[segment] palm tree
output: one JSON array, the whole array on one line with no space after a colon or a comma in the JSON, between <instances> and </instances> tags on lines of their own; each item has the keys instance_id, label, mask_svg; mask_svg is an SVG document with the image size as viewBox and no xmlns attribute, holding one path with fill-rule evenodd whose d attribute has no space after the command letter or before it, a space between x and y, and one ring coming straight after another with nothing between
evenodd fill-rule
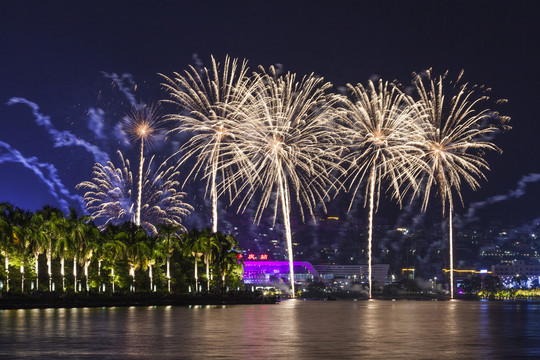
<instances>
[{"instance_id":1,"label":"palm tree","mask_svg":"<svg viewBox=\"0 0 540 360\"><path fill-rule=\"evenodd\" d=\"M13 224L13 233L14 249L20 266L21 280L21 291L24 292L24 283L25 267L27 263L28 249L30 242L29 232L26 230L31 214L30 212L17 208L16 207L14 211Z\"/></svg>"},{"instance_id":2,"label":"palm tree","mask_svg":"<svg viewBox=\"0 0 540 360\"><path fill-rule=\"evenodd\" d=\"M210 291L210 283L211 279L210 270L210 264L218 251L219 247L216 237L216 232L212 233L209 228L204 228L201 233L199 238L200 248L203 254L203 260L206 266L207 291Z\"/></svg>"},{"instance_id":3,"label":"palm tree","mask_svg":"<svg viewBox=\"0 0 540 360\"><path fill-rule=\"evenodd\" d=\"M147 256L147 264L149 271L150 291L153 291L153 267L157 261L163 259L164 256L161 245L157 236L155 237L148 237L147 244L148 249Z\"/></svg>"},{"instance_id":4,"label":"palm tree","mask_svg":"<svg viewBox=\"0 0 540 360\"><path fill-rule=\"evenodd\" d=\"M86 291L90 291L89 284L89 267L93 257L100 246L100 240L101 234L98 228L94 224L91 223L87 224L86 239L83 249L80 253L80 260L83 266L85 278L85 285Z\"/></svg>"},{"instance_id":5,"label":"palm tree","mask_svg":"<svg viewBox=\"0 0 540 360\"><path fill-rule=\"evenodd\" d=\"M109 224L104 232L105 242L103 246L103 250L104 257L107 261L111 267L111 276L112 280L111 282L112 292L115 293L115 272L114 270L117 262L124 259L126 254L126 244L121 240L126 236L117 225Z\"/></svg>"},{"instance_id":6,"label":"palm tree","mask_svg":"<svg viewBox=\"0 0 540 360\"><path fill-rule=\"evenodd\" d=\"M168 292L172 291L171 290L170 262L170 258L173 253L175 249L180 249L180 238L179 233L184 230L183 226L171 224L160 224L156 227L158 228L158 232L157 236L160 241L159 243L163 254L165 254L166 260L166 275L168 284L167 285Z\"/></svg>"},{"instance_id":7,"label":"palm tree","mask_svg":"<svg viewBox=\"0 0 540 360\"><path fill-rule=\"evenodd\" d=\"M126 222L121 227L123 231L117 235L126 243L126 258L130 268L129 273L132 278L132 291L136 291L135 282L135 273L140 266L144 271L148 266L149 249L147 245L148 235L143 228L131 222Z\"/></svg>"},{"instance_id":8,"label":"palm tree","mask_svg":"<svg viewBox=\"0 0 540 360\"><path fill-rule=\"evenodd\" d=\"M53 245L53 256L60 259L60 272L62 279L62 291L65 291L65 260L73 254L75 246L73 239L65 230L61 237L60 236L55 239L56 240ZM65 229L69 228L69 224L64 224L62 227ZM67 219L64 218L64 221L67 222Z\"/></svg>"},{"instance_id":9,"label":"palm tree","mask_svg":"<svg viewBox=\"0 0 540 360\"><path fill-rule=\"evenodd\" d=\"M88 254L87 250L88 236L88 222L91 220L89 216L78 216L76 212L73 208L70 208L70 213L68 219L69 226L68 235L70 237L73 244L73 267L74 287L74 291L77 292L77 264L79 260L83 265L87 258Z\"/></svg>"},{"instance_id":10,"label":"palm tree","mask_svg":"<svg viewBox=\"0 0 540 360\"><path fill-rule=\"evenodd\" d=\"M14 222L14 213L15 209L13 205L3 201L0 205L0 250L4 258L6 278L6 282L5 291L9 291L9 261L10 253L12 253L14 244L13 240L14 230L13 232Z\"/></svg>"},{"instance_id":11,"label":"palm tree","mask_svg":"<svg viewBox=\"0 0 540 360\"><path fill-rule=\"evenodd\" d=\"M239 247L237 240L231 235L226 235L220 232L214 234L218 248L215 259L217 267L221 275L222 287L225 287L226 281L226 276L243 264L243 260L238 260L238 255L242 253L242 251Z\"/></svg>"},{"instance_id":12,"label":"palm tree","mask_svg":"<svg viewBox=\"0 0 540 360\"><path fill-rule=\"evenodd\" d=\"M61 226L66 223L62 221L63 215L61 211L46 204L41 210L36 211L37 216L35 222L37 227L39 225L40 236L44 237L43 241L47 241L46 250L47 265L49 284L49 291L52 291L52 249L53 239L55 239L62 236L62 230Z\"/></svg>"},{"instance_id":13,"label":"palm tree","mask_svg":"<svg viewBox=\"0 0 540 360\"><path fill-rule=\"evenodd\" d=\"M94 238L93 245L94 252L93 253L94 258L96 258L98 266L97 277L98 275L98 291L101 292L102 288L101 274L102 264L105 259L106 261L106 255L104 251L104 246L106 242L106 233L103 231L99 231L99 228L92 223L91 222L91 226L96 228L98 231L98 237ZM93 239L93 234L92 237Z\"/></svg>"},{"instance_id":14,"label":"palm tree","mask_svg":"<svg viewBox=\"0 0 540 360\"><path fill-rule=\"evenodd\" d=\"M36 279L35 286L36 290L39 290L39 265L38 261L39 255L43 253L47 249L48 241L47 237L43 235L42 229L43 217L39 214L33 214L29 221L29 225L25 227L29 243L29 249L33 256L34 260L35 271Z\"/></svg>"},{"instance_id":15,"label":"palm tree","mask_svg":"<svg viewBox=\"0 0 540 360\"><path fill-rule=\"evenodd\" d=\"M203 254L203 250L201 245L200 240L203 235L195 226L190 232L182 234L181 237L183 238L184 242L182 250L185 256L194 256L194 270L195 288L195 292L198 292L199 285L198 278L198 260ZM210 231L207 227L203 232L209 233Z\"/></svg>"},{"instance_id":16,"label":"palm tree","mask_svg":"<svg viewBox=\"0 0 540 360\"><path fill-rule=\"evenodd\" d=\"M445 81L446 75L432 78L431 70L427 70L425 78L417 74L415 78L417 91L420 97L420 104L426 117L426 122L423 134L423 141L424 153L423 157L425 173L423 179L425 183L425 192L422 210L426 209L432 188L438 189L442 207L443 217L448 212L449 236L450 298L454 298L454 277L453 232L452 219L454 211L454 191L463 206L461 186L462 181L469 185L473 191L480 187L479 180L486 179L483 170L489 170L489 165L483 157L487 150L501 151L498 147L490 141L490 135L497 131L497 127L490 124L491 120L496 119L502 125L510 119L486 109L477 111L479 104L489 98L485 96L477 96L478 87L471 87L467 84L459 84L463 71L459 76L457 81L453 83L454 94L447 94L448 85Z\"/></svg>"}]
</instances>

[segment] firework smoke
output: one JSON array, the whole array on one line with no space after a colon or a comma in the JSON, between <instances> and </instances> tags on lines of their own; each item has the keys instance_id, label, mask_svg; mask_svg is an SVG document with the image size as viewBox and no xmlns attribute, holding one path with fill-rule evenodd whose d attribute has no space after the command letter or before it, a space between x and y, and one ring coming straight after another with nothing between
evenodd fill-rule
<instances>
[{"instance_id":1,"label":"firework smoke","mask_svg":"<svg viewBox=\"0 0 540 360\"><path fill-rule=\"evenodd\" d=\"M79 138L70 132L68 131L60 131L55 129L49 117L44 115L39 112L39 107L37 104L20 97L13 97L7 103L7 105L22 104L29 106L32 110L36 123L46 129L54 142L54 147L61 147L78 146L83 148L94 156L94 162L104 163L109 160L109 156L98 147L89 143L86 141Z\"/></svg>"},{"instance_id":2,"label":"firework smoke","mask_svg":"<svg viewBox=\"0 0 540 360\"><path fill-rule=\"evenodd\" d=\"M84 205L80 196L70 193L63 183L58 175L58 171L54 165L47 163L40 163L36 157L25 157L17 150L13 148L7 143L0 141L0 164L6 162L10 162L22 164L26 168L31 170L47 187L49 192L59 203L62 210L67 213L69 209L69 205L65 198L78 202L84 209Z\"/></svg>"}]
</instances>

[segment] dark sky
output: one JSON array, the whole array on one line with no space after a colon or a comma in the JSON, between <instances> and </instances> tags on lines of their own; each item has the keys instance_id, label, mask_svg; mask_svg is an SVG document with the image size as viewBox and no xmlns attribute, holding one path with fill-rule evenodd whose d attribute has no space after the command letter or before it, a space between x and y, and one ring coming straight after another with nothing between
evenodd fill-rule
<instances>
[{"instance_id":1,"label":"dark sky","mask_svg":"<svg viewBox=\"0 0 540 360\"><path fill-rule=\"evenodd\" d=\"M57 146L73 136L97 147L113 159L117 148L134 155L130 147L123 147L113 135L113 128L129 108L129 101L105 74L130 74L138 86L137 101L156 102L163 98L158 73L181 72L194 62L194 53L207 65L212 54L219 60L226 55L248 59L252 70L259 65L282 64L284 70L306 75L312 72L323 76L337 87L350 83L365 82L374 76L409 84L412 74L431 67L437 75L448 69L453 77L464 68L466 81L491 87L495 98L508 98L510 103L497 109L512 117L512 131L500 135L494 140L504 151L502 155L488 154L491 170L481 189L475 193L465 192L465 206L491 199L492 205L477 205L480 220L514 220L525 223L539 217L540 167L538 156L540 150L538 105L540 100L540 4L533 1L371 1L268 1L187 3L183 1L68 1L1 1L0 9L0 201L9 201L22 208L34 210L48 204L61 207L67 204L77 207L75 184L89 178L95 158L80 146ZM50 117L48 127L38 125L29 102L39 106L39 113ZM90 111L103 111L103 132L90 123ZM524 192L516 192L522 179L529 174ZM384 216L385 207L396 207L383 201L379 215ZM167 153L168 144L153 151Z\"/></svg>"}]
</instances>

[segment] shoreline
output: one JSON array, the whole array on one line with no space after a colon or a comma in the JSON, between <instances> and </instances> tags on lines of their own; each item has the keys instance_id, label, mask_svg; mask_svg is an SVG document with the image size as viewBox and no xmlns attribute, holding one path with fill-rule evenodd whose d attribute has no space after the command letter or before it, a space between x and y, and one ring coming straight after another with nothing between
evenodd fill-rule
<instances>
[{"instance_id":1,"label":"shoreline","mask_svg":"<svg viewBox=\"0 0 540 360\"><path fill-rule=\"evenodd\" d=\"M211 294L171 294L149 293L137 293L126 295L82 294L65 294L39 293L27 295L9 295L0 297L0 310L29 309L64 308L109 307L152 306L178 306L201 305L229 305L252 304L275 304L279 302L279 298L275 296L269 296L256 293L241 293Z\"/></svg>"}]
</instances>

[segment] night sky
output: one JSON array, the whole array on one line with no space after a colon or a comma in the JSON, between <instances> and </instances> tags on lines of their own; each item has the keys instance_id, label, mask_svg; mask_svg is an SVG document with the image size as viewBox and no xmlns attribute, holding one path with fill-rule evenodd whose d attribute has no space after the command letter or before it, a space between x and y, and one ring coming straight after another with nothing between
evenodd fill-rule
<instances>
[{"instance_id":1,"label":"night sky","mask_svg":"<svg viewBox=\"0 0 540 360\"><path fill-rule=\"evenodd\" d=\"M34 211L46 204L62 208L73 206L80 210L80 193L74 186L90 178L93 162L107 156L116 161L115 151L121 149L136 163L136 149L126 144L114 129L130 106L130 99L112 79L124 77L126 86L132 81L138 85L134 95L137 102L155 103L164 98L159 73L170 75L200 61L209 66L210 54L221 60L227 55L248 59L250 68L280 64L284 70L302 75L312 73L323 76L337 88L348 83L363 83L374 77L410 84L411 74L432 67L436 75L448 70L453 78L464 68L466 81L491 87L493 98L507 98L509 103L495 109L512 117L512 131L499 134L494 142L504 150L502 154L487 154L491 169L478 192L464 191L466 209L472 204L479 222L510 221L526 224L540 217L539 113L540 91L540 4L536 2L484 1L375 1L371 3L359 1L256 1L244 2L224 1L201 4L166 1L126 1L64 2L1 1L0 9L0 201L9 201L22 208ZM396 205L383 199L378 216L397 213ZM174 144L157 145L152 152L165 156L172 152ZM341 209L347 206L339 202L331 205L331 209ZM440 211L439 204L431 204L428 211ZM198 219L211 217L208 213L194 215ZM458 206L457 213L464 216L466 210Z\"/></svg>"}]
</instances>

